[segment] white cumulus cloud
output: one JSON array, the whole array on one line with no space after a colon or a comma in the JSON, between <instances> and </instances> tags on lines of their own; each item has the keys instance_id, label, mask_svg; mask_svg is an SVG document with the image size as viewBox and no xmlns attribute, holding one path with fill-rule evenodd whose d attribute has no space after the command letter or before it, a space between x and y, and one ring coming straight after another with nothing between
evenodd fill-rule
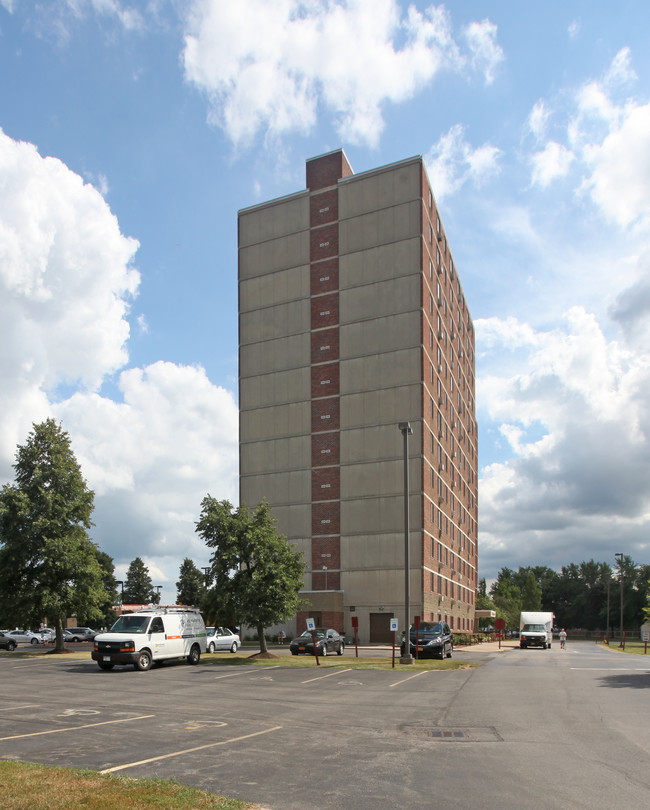
<instances>
[{"instance_id":1,"label":"white cumulus cloud","mask_svg":"<svg viewBox=\"0 0 650 810\"><path fill-rule=\"evenodd\" d=\"M384 125L382 109L386 104L406 101L444 69L464 71L468 66L482 74L488 84L493 80L494 68L503 57L496 40L496 27L488 21L470 24L464 33L469 49L465 54L453 38L450 18L444 7L430 6L421 12L412 5L404 13L396 0L239 0L235 2L194 2L188 12L183 59L186 79L206 94L210 103L209 120L224 130L235 145L246 145L260 132L273 139L290 132L309 133L323 109L331 116L340 136L348 141L377 146Z\"/></svg>"},{"instance_id":2,"label":"white cumulus cloud","mask_svg":"<svg viewBox=\"0 0 650 810\"><path fill-rule=\"evenodd\" d=\"M633 555L647 549L647 534L650 522L650 353L608 340L594 316L578 306L566 313L564 325L549 331L537 331L513 319L500 325L497 319L477 323L477 345L483 343L491 354L518 352L517 361L479 378L477 398L483 411L509 443L514 457L483 469L479 487L482 530L490 540L483 548L483 565L487 571L497 570L505 559L515 566L518 560L535 560L535 546L543 542L544 552L538 563L556 567L566 562L569 543L571 560L610 554L614 538Z\"/></svg>"},{"instance_id":3,"label":"white cumulus cloud","mask_svg":"<svg viewBox=\"0 0 650 810\"><path fill-rule=\"evenodd\" d=\"M16 446L25 442L32 424L53 415L71 436L72 445L89 486L96 492L93 537L116 561L122 574L136 555L147 559L161 584L172 583L166 598L172 599L179 565L184 556L207 559L206 549L195 539L194 528L202 497L208 492L235 501L237 496L237 407L232 393L213 385L202 368L160 361L143 368L128 368L129 311L141 278L133 263L139 242L120 233L119 224L99 192L56 158L41 156L34 145L13 140L0 130L0 482L12 480ZM104 382L117 379L118 394L112 398L101 393ZM143 313L137 318L143 329L147 322Z\"/></svg>"},{"instance_id":4,"label":"white cumulus cloud","mask_svg":"<svg viewBox=\"0 0 650 810\"><path fill-rule=\"evenodd\" d=\"M456 192L469 181L478 186L486 179L499 171L500 150L488 142L474 149L465 138L465 127L457 123L435 143L424 158L438 202L445 196Z\"/></svg>"},{"instance_id":5,"label":"white cumulus cloud","mask_svg":"<svg viewBox=\"0 0 650 810\"><path fill-rule=\"evenodd\" d=\"M532 183L543 188L548 187L554 179L566 176L575 157L571 151L561 144L552 141L548 143L544 149L534 154L532 158L533 169L532 174Z\"/></svg>"}]
</instances>

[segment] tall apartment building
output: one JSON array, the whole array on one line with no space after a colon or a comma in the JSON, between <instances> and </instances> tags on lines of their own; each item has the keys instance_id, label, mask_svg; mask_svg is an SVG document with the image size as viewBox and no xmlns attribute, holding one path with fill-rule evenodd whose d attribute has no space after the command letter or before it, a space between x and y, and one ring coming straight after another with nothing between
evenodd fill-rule
<instances>
[{"instance_id":1,"label":"tall apartment building","mask_svg":"<svg viewBox=\"0 0 650 810\"><path fill-rule=\"evenodd\" d=\"M282 533L305 555L304 595L310 604L288 629L303 631L307 615L350 635L356 615L360 641L390 640L390 617L405 625L404 441L397 424L408 421L414 433L409 438L410 584L411 622L417 614L424 621L445 619L458 631L473 630L477 567L477 450L473 325L421 156L358 174L354 174L342 149L306 161L306 190L239 211L240 502L253 506L266 497Z\"/></svg>"}]
</instances>

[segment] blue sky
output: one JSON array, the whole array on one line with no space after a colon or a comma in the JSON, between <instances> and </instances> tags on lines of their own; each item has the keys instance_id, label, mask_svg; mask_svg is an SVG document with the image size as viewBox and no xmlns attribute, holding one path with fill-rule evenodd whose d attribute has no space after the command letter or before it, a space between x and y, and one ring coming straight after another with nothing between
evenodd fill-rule
<instances>
[{"instance_id":1,"label":"blue sky","mask_svg":"<svg viewBox=\"0 0 650 810\"><path fill-rule=\"evenodd\" d=\"M0 480L10 481L16 445L25 441L32 423L52 415L63 422L96 500L94 538L115 560L119 576L137 554L145 559L166 600L173 601L180 562L186 555L205 566L209 555L193 534L201 499L208 492L220 498L237 498L237 209L304 188L305 159L343 146L356 173L418 154L424 155L476 328L479 437L479 574L492 579L502 565L560 565L593 557L613 563L615 551L649 562L650 240L650 5L644 2L467 2L443 5L376 0L143 1L115 0L0 0Z\"/></svg>"}]
</instances>

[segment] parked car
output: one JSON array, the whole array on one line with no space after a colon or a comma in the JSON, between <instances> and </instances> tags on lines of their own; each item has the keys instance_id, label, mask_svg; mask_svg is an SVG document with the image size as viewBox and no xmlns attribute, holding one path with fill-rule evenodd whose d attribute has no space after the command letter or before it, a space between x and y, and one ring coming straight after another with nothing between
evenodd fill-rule
<instances>
[{"instance_id":1,"label":"parked car","mask_svg":"<svg viewBox=\"0 0 650 810\"><path fill-rule=\"evenodd\" d=\"M345 646L345 640L337 631L331 628L326 628L318 627L313 631L306 630L299 636L293 639L289 646L292 655L307 654L315 655L312 633L316 641L316 648L318 655L325 656L331 652L336 652L338 656L343 654Z\"/></svg>"},{"instance_id":2,"label":"parked car","mask_svg":"<svg viewBox=\"0 0 650 810\"><path fill-rule=\"evenodd\" d=\"M453 654L453 636L449 625L445 622L421 622L418 629L416 642L416 628L412 626L410 632L410 653L419 657L451 658ZM404 655L404 641L402 641L400 654Z\"/></svg>"},{"instance_id":3,"label":"parked car","mask_svg":"<svg viewBox=\"0 0 650 810\"><path fill-rule=\"evenodd\" d=\"M64 640L71 642L92 641L99 632L87 627L73 627L71 628L67 628L64 632Z\"/></svg>"},{"instance_id":4,"label":"parked car","mask_svg":"<svg viewBox=\"0 0 650 810\"><path fill-rule=\"evenodd\" d=\"M6 634L16 642L30 643L35 645L41 642L40 636L28 630L15 629L10 631Z\"/></svg>"},{"instance_id":5,"label":"parked car","mask_svg":"<svg viewBox=\"0 0 650 810\"><path fill-rule=\"evenodd\" d=\"M0 632L0 649L5 649L9 651L15 650L17 645L15 640L8 635L7 636L4 632Z\"/></svg>"},{"instance_id":6,"label":"parked car","mask_svg":"<svg viewBox=\"0 0 650 810\"><path fill-rule=\"evenodd\" d=\"M36 635L40 635L41 643L54 642L56 638L56 631L51 628L42 628L37 631Z\"/></svg>"},{"instance_id":7,"label":"parked car","mask_svg":"<svg viewBox=\"0 0 650 810\"><path fill-rule=\"evenodd\" d=\"M208 626L207 630L206 646L207 652L212 653L219 651L229 651L234 654L241 645L241 641L240 636L232 632L229 628L219 627L212 628Z\"/></svg>"}]
</instances>

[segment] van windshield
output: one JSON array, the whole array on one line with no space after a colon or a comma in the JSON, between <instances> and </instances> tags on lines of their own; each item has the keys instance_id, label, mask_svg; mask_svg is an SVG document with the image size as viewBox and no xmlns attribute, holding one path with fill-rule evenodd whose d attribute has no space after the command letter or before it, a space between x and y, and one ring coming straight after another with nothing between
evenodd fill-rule
<instances>
[{"instance_id":1,"label":"van windshield","mask_svg":"<svg viewBox=\"0 0 650 810\"><path fill-rule=\"evenodd\" d=\"M523 627L523 632L539 632L543 633L547 631L543 624L528 624Z\"/></svg>"},{"instance_id":2,"label":"van windshield","mask_svg":"<svg viewBox=\"0 0 650 810\"><path fill-rule=\"evenodd\" d=\"M149 622L151 618L150 616L124 615L119 617L111 628L110 632L121 633L145 633Z\"/></svg>"}]
</instances>

